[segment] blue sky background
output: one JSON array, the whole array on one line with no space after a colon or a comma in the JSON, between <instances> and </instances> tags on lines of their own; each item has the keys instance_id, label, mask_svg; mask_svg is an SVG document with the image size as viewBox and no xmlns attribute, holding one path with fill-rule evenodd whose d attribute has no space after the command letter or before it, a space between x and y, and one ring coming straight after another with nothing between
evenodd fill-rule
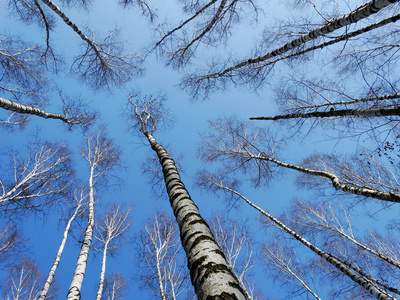
<instances>
[{"instance_id":1,"label":"blue sky background","mask_svg":"<svg viewBox=\"0 0 400 300\"><path fill-rule=\"evenodd\" d=\"M122 116L130 91L139 89L145 94L165 93L168 100L165 105L175 117L175 122L169 130L155 133L156 140L173 150L174 157L183 154L182 164L183 168L182 179L205 218L209 217L214 210L227 210L222 199L200 191L193 186L194 175L204 165L196 159L196 148L201 139L199 134L207 129L207 121L220 117L235 115L244 120L251 116L270 115L278 112L272 101L273 97L272 89L266 87L255 93L245 88L230 87L229 91L214 93L207 100L193 102L189 95L177 87L184 72L172 70L153 54L144 63L145 71L142 77L134 78L124 86L107 91L95 91L79 82L76 78L68 74L68 67L58 75L57 82L66 94L79 95L99 112L101 123L105 124L108 134L122 150L124 169L120 173L124 183L119 188L99 191L97 196L99 207L95 214L100 215L102 206L115 201L121 201L133 206L131 216L133 220L130 234L132 238L143 226L155 209L170 212L168 199L164 197L157 199L141 172L141 166L148 154L153 155L145 139L131 135ZM89 27L98 34L105 34L116 26L121 28L121 36L126 43L126 50L135 49L139 52L153 41L153 26L167 19L177 25L182 15L175 1L162 1L151 3L157 10L159 17L154 24L149 24L136 6L125 10L114 1L94 1L87 12L77 8L64 8L65 13L81 28ZM42 273L46 274L52 263L62 237L64 228L59 211L55 210L47 216L39 214L30 216L18 222L29 245L29 256L36 259ZM20 148L37 129L44 140L66 142L74 153L74 162L80 180L87 181L88 166L79 153L78 148L84 139L79 130L67 131L61 121L34 117L24 132L0 130L0 147ZM260 2L265 11L259 16L259 26L249 19L236 26L228 45L210 49L199 47L200 59L187 69L195 68L216 52L224 57L233 51L239 58L247 55L259 39L263 26L286 14L282 6L271 1L266 5ZM354 143L347 141L329 140L317 129L316 133L303 140L287 141L288 147L281 152L287 162L295 163L313 152L353 153L369 141ZM267 188L256 191L245 185L242 192L260 206L275 214L280 213L293 196L313 194L297 190L293 182L294 174L287 172L278 180L274 180ZM116 271L123 273L130 282L130 291L126 299L150 299L150 292L138 290L138 285L132 278L136 271L135 253L129 239L116 258L109 258L106 274ZM45 32L36 26L23 24L8 16L7 1L0 1L0 26L4 34L17 34L28 40L44 42ZM51 35L57 50L64 55L67 62L80 52L81 39L55 15L58 24ZM69 238L57 274L57 280L61 288L59 299L65 298L74 271L79 247L75 239ZM94 299L100 272L100 255L96 256L91 252L82 291L82 299ZM229 211L229 217L247 221L257 241L261 243L269 232L261 231L256 219L259 214L242 204L239 210ZM261 266L256 264L253 277L257 288L262 290L265 296L281 298L286 295L263 271ZM60 103L55 91L50 104L46 107L46 111L59 112ZM277 77L288 69L283 63L281 69L276 70ZM398 209L391 208L394 214L398 213ZM370 205L367 210L375 210ZM6 273L0 272L0 278ZM384 227L378 223L379 229Z\"/></svg>"}]
</instances>

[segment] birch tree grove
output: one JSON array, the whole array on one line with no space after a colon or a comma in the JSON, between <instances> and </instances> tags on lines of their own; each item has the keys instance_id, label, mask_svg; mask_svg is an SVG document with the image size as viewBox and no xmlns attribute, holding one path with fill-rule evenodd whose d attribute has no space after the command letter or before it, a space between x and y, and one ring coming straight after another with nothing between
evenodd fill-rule
<instances>
[{"instance_id":1,"label":"birch tree grove","mask_svg":"<svg viewBox=\"0 0 400 300\"><path fill-rule=\"evenodd\" d=\"M165 183L171 206L177 221L181 235L181 241L187 257L192 283L199 299L217 299L221 298L232 299L246 299L236 279L230 271L224 256L218 245L215 241L211 232L207 224L201 216L197 207L194 203L181 180L173 160L168 154L162 145L157 142L152 134L155 129L163 110L161 103L156 100L151 99L137 99L143 103L137 104L132 96L129 101L133 108L129 116L134 123L133 126L142 132L150 144L154 152L156 152L163 170Z\"/></svg>"},{"instance_id":2,"label":"birch tree grove","mask_svg":"<svg viewBox=\"0 0 400 300\"><path fill-rule=\"evenodd\" d=\"M100 1L78 0L0 0L0 274L0 298L20 300L65 297L69 300L90 299L102 300L143 299L178 300L335 299L400 299L400 42L400 0L174 0L158 1L136 0Z\"/></svg>"}]
</instances>

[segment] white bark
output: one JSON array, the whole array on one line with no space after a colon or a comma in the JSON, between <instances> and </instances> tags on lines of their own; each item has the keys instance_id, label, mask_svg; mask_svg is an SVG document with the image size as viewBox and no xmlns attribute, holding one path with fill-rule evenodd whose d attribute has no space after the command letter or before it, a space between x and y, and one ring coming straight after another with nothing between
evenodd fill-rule
<instances>
[{"instance_id":1,"label":"white bark","mask_svg":"<svg viewBox=\"0 0 400 300\"><path fill-rule=\"evenodd\" d=\"M50 287L53 281L54 276L59 264L69 233L70 226L77 215L82 205L82 199L83 201L82 197L78 202L77 200L77 205L75 210L73 214L68 221L63 235L63 238L58 251L54 262L48 274L48 276L42 289L38 298L38 300L45 300L48 293Z\"/></svg>"},{"instance_id":2,"label":"white bark","mask_svg":"<svg viewBox=\"0 0 400 300\"><path fill-rule=\"evenodd\" d=\"M187 257L192 281L198 298L202 300L209 299L245 299L243 292L229 269L228 265L207 224L201 216L197 207L191 199L189 194L181 180L174 162L163 147L159 144L149 132L143 131L149 142L152 148L157 154L163 169L165 182L171 205L178 223L181 234L181 241Z\"/></svg>"},{"instance_id":3,"label":"white bark","mask_svg":"<svg viewBox=\"0 0 400 300\"><path fill-rule=\"evenodd\" d=\"M105 243L104 246L102 260L102 264L100 277L98 290L97 293L96 300L101 300L101 298L103 291L105 274L106 264L106 260L108 247L108 243Z\"/></svg>"},{"instance_id":4,"label":"white bark","mask_svg":"<svg viewBox=\"0 0 400 300\"><path fill-rule=\"evenodd\" d=\"M301 236L274 217L270 214L254 204L249 200L238 192L211 179L211 183L217 186L221 189L224 189L238 196L251 206L256 209L268 218L280 228L292 236L329 263L331 264L352 280L361 286L378 299L391 299L391 300L395 299L381 289L378 289L369 279L375 280L371 276L367 279L362 275L357 274L358 271L365 273L361 270L354 266L352 266L348 263L343 262L336 257L331 254L320 249L314 245L309 242Z\"/></svg>"},{"instance_id":5,"label":"white bark","mask_svg":"<svg viewBox=\"0 0 400 300\"><path fill-rule=\"evenodd\" d=\"M71 121L71 120L64 116L59 114L49 113L43 110L29 106L22 105L11 101L0 97L0 107L11 111L23 114L27 114L39 116L48 119L48 118L53 119L57 119L61 120L66 123L71 124L75 123Z\"/></svg>"},{"instance_id":6,"label":"white bark","mask_svg":"<svg viewBox=\"0 0 400 300\"><path fill-rule=\"evenodd\" d=\"M95 167L92 165L90 169L89 184L89 197L88 210L89 212L87 226L85 232L84 238L78 258L75 271L73 276L67 296L67 300L76 300L80 299L81 295L81 288L85 274L88 256L92 240L94 223L94 213L95 215L94 206L94 185L93 181L94 171Z\"/></svg>"},{"instance_id":7,"label":"white bark","mask_svg":"<svg viewBox=\"0 0 400 300\"><path fill-rule=\"evenodd\" d=\"M365 4L348 14L344 16L327 23L288 43L283 46L256 58L252 58L244 61L224 70L224 71L210 75L206 75L203 77L219 77L240 68L250 65L259 63L267 60L270 58L275 57L291 50L309 41L334 31L345 26L355 23L379 11L383 8L391 4L400 1L398 0L374 0Z\"/></svg>"},{"instance_id":8,"label":"white bark","mask_svg":"<svg viewBox=\"0 0 400 300\"><path fill-rule=\"evenodd\" d=\"M265 160L273 163L277 165L282 167L299 171L303 173L320 177L325 178L331 180L332 184L336 190L341 190L353 194L360 195L377 199L396 203L400 202L400 194L392 192L385 192L373 189L367 188L362 188L350 186L341 182L339 178L334 174L329 172L317 170L310 169L303 167L295 165L285 163L271 157L268 157L262 153L258 156L251 154L249 154L251 158Z\"/></svg>"},{"instance_id":9,"label":"white bark","mask_svg":"<svg viewBox=\"0 0 400 300\"><path fill-rule=\"evenodd\" d=\"M358 117L360 118L365 117L372 118L370 117L393 116L400 116L400 107L394 107L392 108L381 108L359 109L347 109L341 110L319 111L307 113L298 113L283 115L279 115L272 117L251 117L250 120L276 120L298 118L314 118L321 117L319 118L336 117Z\"/></svg>"}]
</instances>

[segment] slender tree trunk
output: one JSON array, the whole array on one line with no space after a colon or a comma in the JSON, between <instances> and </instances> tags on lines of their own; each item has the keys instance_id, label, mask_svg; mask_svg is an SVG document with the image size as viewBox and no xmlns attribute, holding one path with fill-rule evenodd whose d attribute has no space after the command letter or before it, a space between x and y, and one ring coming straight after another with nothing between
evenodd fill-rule
<instances>
[{"instance_id":1,"label":"slender tree trunk","mask_svg":"<svg viewBox=\"0 0 400 300\"><path fill-rule=\"evenodd\" d=\"M85 41L95 52L98 58L103 62L102 57L95 43L90 39L81 31L77 25L70 20L60 8L55 5L52 1L48 0L43 0L41 1L45 4L58 15L63 19L63 21L77 33L81 39Z\"/></svg>"},{"instance_id":2,"label":"slender tree trunk","mask_svg":"<svg viewBox=\"0 0 400 300\"><path fill-rule=\"evenodd\" d=\"M265 54L257 57L248 59L224 70L220 72L203 76L204 79L212 77L219 77L240 68L265 61L273 57L278 56L295 48L309 41L325 35L338 29L357 22L379 11L390 4L400 1L398 0L374 0L365 4L348 14L344 16L327 23L288 43L283 46Z\"/></svg>"},{"instance_id":3,"label":"slender tree trunk","mask_svg":"<svg viewBox=\"0 0 400 300\"><path fill-rule=\"evenodd\" d=\"M393 300L394 298L389 295L382 290L376 287L369 279L371 279L376 282L378 281L363 272L358 268L351 265L350 263L342 261L335 256L331 254L320 249L314 245L309 242L301 236L264 210L254 204L240 193L230 188L215 182L211 182L220 188L228 191L240 197L251 206L256 209L268 218L280 228L291 235L297 240L306 246L315 253L342 272L342 273L361 286L378 299ZM355 270L360 271L364 274L370 277L367 279L357 274Z\"/></svg>"},{"instance_id":4,"label":"slender tree trunk","mask_svg":"<svg viewBox=\"0 0 400 300\"><path fill-rule=\"evenodd\" d=\"M56 256L55 260L46 280L41 292L38 298L38 300L45 300L50 287L53 281L54 276L57 269L64 249L69 233L70 226L77 215L81 207L81 203L78 203L76 208L72 216L71 217L68 221L65 229L62 241Z\"/></svg>"},{"instance_id":5,"label":"slender tree trunk","mask_svg":"<svg viewBox=\"0 0 400 300\"><path fill-rule=\"evenodd\" d=\"M142 131L147 138L152 148L157 154L164 173L164 178L171 205L181 233L181 241L187 256L191 279L199 300L224 299L246 299L237 281L229 269L226 261L207 224L201 216L197 207L193 201L181 180L177 169L173 160L162 146L156 142L155 138L148 131Z\"/></svg>"},{"instance_id":6,"label":"slender tree trunk","mask_svg":"<svg viewBox=\"0 0 400 300\"><path fill-rule=\"evenodd\" d=\"M160 253L159 248L158 250L156 246L155 248L156 254L156 265L158 280L159 289L160 295L162 300L166 300L166 298L163 284L162 280L162 276L163 277L161 273L160 263L160 259L159 255Z\"/></svg>"},{"instance_id":7,"label":"slender tree trunk","mask_svg":"<svg viewBox=\"0 0 400 300\"><path fill-rule=\"evenodd\" d=\"M389 257L359 242L351 236L342 231L335 228L329 227L327 227L328 230L332 230L336 232L341 236L349 241L353 242L355 244L362 249L376 256L390 264L400 269L400 264Z\"/></svg>"},{"instance_id":8,"label":"slender tree trunk","mask_svg":"<svg viewBox=\"0 0 400 300\"><path fill-rule=\"evenodd\" d=\"M329 41L306 49L302 51L300 51L284 56L275 59L267 62L259 66L258 68L265 67L269 65L272 65L279 61L286 59L291 58L305 54L309 52L329 46L349 39L365 33L383 26L392 23L397 22L400 18L400 14L390 17L378 22L362 28L353 32L348 33L340 36L334 39Z\"/></svg>"},{"instance_id":9,"label":"slender tree trunk","mask_svg":"<svg viewBox=\"0 0 400 300\"><path fill-rule=\"evenodd\" d=\"M250 120L279 120L284 119L305 118L309 118L318 117L322 118L331 117L369 117L392 116L400 116L400 107L393 107L391 108L381 108L359 109L353 109L333 110L321 112L319 111L307 113L298 113L283 115L279 115L272 117L251 117Z\"/></svg>"},{"instance_id":10,"label":"slender tree trunk","mask_svg":"<svg viewBox=\"0 0 400 300\"><path fill-rule=\"evenodd\" d=\"M4 109L12 111L23 114L27 114L39 116L48 119L48 118L53 119L57 119L61 120L66 123L71 124L71 122L68 118L64 116L59 114L49 113L43 110L29 106L22 105L11 101L0 97L0 107L4 108Z\"/></svg>"},{"instance_id":11,"label":"slender tree trunk","mask_svg":"<svg viewBox=\"0 0 400 300\"><path fill-rule=\"evenodd\" d=\"M157 42L153 48L153 50L157 48L166 38L176 31L180 29L198 16L203 12L209 7L214 4L218 0L212 0L200 9L191 17L185 21L183 22L177 27L173 29L166 34Z\"/></svg>"},{"instance_id":12,"label":"slender tree trunk","mask_svg":"<svg viewBox=\"0 0 400 300\"><path fill-rule=\"evenodd\" d=\"M325 103L309 106L299 106L295 108L297 109L315 109L323 107L331 106L335 107L337 105L346 105L353 104L361 102L383 101L385 100L396 99L400 98L400 93L396 93L394 94L390 94L381 96L362 98L358 98L354 99L350 98L352 100L348 101L342 101Z\"/></svg>"},{"instance_id":13,"label":"slender tree trunk","mask_svg":"<svg viewBox=\"0 0 400 300\"><path fill-rule=\"evenodd\" d=\"M102 293L103 291L105 274L106 266L106 259L108 248L108 243L107 241L104 245L102 261L101 273L100 276L99 285L97 293L96 300L101 300Z\"/></svg>"},{"instance_id":14,"label":"slender tree trunk","mask_svg":"<svg viewBox=\"0 0 400 300\"><path fill-rule=\"evenodd\" d=\"M383 192L378 190L366 188L360 188L347 185L341 182L335 174L324 171L310 169L303 167L295 165L285 163L273 158L269 157L262 153L258 156L248 154L254 159L258 159L268 161L285 168L296 170L303 173L328 179L332 181L332 184L336 190L341 190L353 194L360 195L377 199L391 202L400 203L400 194L392 192Z\"/></svg>"},{"instance_id":15,"label":"slender tree trunk","mask_svg":"<svg viewBox=\"0 0 400 300\"><path fill-rule=\"evenodd\" d=\"M94 168L92 165L91 167L89 179L89 201L88 206L89 210L88 221L83 242L81 248L78 258L75 271L71 283L67 296L67 300L79 300L81 296L81 288L83 281L84 277L90 248L92 240L94 223L94 183L93 185Z\"/></svg>"}]
</instances>

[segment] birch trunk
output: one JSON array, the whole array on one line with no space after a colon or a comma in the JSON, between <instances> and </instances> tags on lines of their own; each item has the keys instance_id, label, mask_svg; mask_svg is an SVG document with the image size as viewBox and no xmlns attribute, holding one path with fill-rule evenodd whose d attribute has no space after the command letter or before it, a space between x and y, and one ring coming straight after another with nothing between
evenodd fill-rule
<instances>
[{"instance_id":1,"label":"birch trunk","mask_svg":"<svg viewBox=\"0 0 400 300\"><path fill-rule=\"evenodd\" d=\"M251 117L250 120L279 120L283 119L306 118L310 118L317 117L321 118L332 117L367 117L394 116L400 116L400 107L393 107L391 108L381 108L359 109L354 109L332 110L323 112L319 111L307 113L298 113L283 115L279 115L272 117Z\"/></svg>"},{"instance_id":2,"label":"birch trunk","mask_svg":"<svg viewBox=\"0 0 400 300\"><path fill-rule=\"evenodd\" d=\"M315 253L342 272L345 275L368 291L371 294L378 299L392 300L395 299L382 290L378 288L369 280L357 274L354 270L359 268L354 267L349 263L345 263L343 262L333 255L320 249L314 245L309 242L301 236L264 210L254 204L249 200L238 192L230 188L215 182L211 182L220 189L224 189L238 196L251 206L256 209L268 218L280 228L292 236L306 246Z\"/></svg>"},{"instance_id":3,"label":"birch trunk","mask_svg":"<svg viewBox=\"0 0 400 300\"><path fill-rule=\"evenodd\" d=\"M72 124L71 120L64 116L59 114L49 113L43 110L29 106L22 105L6 99L0 97L0 107L4 108L4 109L23 114L27 114L39 116L48 119L57 119L61 120L66 123L71 124Z\"/></svg>"},{"instance_id":4,"label":"birch trunk","mask_svg":"<svg viewBox=\"0 0 400 300\"><path fill-rule=\"evenodd\" d=\"M288 43L283 46L265 54L254 58L250 58L220 72L206 75L200 77L206 79L212 77L220 77L237 69L247 66L265 61L273 57L275 57L287 52L309 41L332 32L338 29L357 22L371 15L376 13L390 4L400 1L398 0L373 0L361 6L347 15L327 23Z\"/></svg>"},{"instance_id":5,"label":"birch trunk","mask_svg":"<svg viewBox=\"0 0 400 300\"><path fill-rule=\"evenodd\" d=\"M267 66L272 65L279 61L291 58L305 54L309 52L329 46L340 42L349 40L350 39L373 30L391 23L394 23L400 20L400 14L390 17L378 22L362 28L353 32L346 34L340 36L334 39L324 43L313 46L302 51L300 51L268 61L257 67L258 68L262 68Z\"/></svg>"},{"instance_id":6,"label":"birch trunk","mask_svg":"<svg viewBox=\"0 0 400 300\"><path fill-rule=\"evenodd\" d=\"M51 285L53 281L54 276L57 269L64 249L69 233L70 226L77 215L79 210L82 206L81 203L78 203L76 208L72 216L71 217L68 221L64 232L63 238L58 251L54 262L52 268L51 268L47 278L38 298L38 300L42 300L46 299L47 294Z\"/></svg>"},{"instance_id":7,"label":"birch trunk","mask_svg":"<svg viewBox=\"0 0 400 300\"><path fill-rule=\"evenodd\" d=\"M85 273L87 262L89 252L92 240L94 223L94 185L93 180L94 172L94 168L95 167L91 166L89 180L89 201L88 206L89 210L88 221L83 242L81 248L78 258L75 271L71 283L67 296L67 300L79 300L81 296L81 288L83 281Z\"/></svg>"},{"instance_id":8,"label":"birch trunk","mask_svg":"<svg viewBox=\"0 0 400 300\"><path fill-rule=\"evenodd\" d=\"M158 280L158 284L159 288L160 296L162 300L166 300L165 291L164 286L162 280L163 277L161 272L160 263L160 250L155 247L156 253L156 265Z\"/></svg>"},{"instance_id":9,"label":"birch trunk","mask_svg":"<svg viewBox=\"0 0 400 300\"><path fill-rule=\"evenodd\" d=\"M101 298L103 291L105 274L106 264L106 259L108 248L108 242L104 244L103 255L102 260L101 275L100 273L99 287L97 293L96 300L101 300Z\"/></svg>"},{"instance_id":10,"label":"birch trunk","mask_svg":"<svg viewBox=\"0 0 400 300\"><path fill-rule=\"evenodd\" d=\"M303 173L328 179L332 181L332 184L336 190L341 190L350 193L364 196L386 201L398 203L400 202L400 194L392 192L385 192L373 189L365 188L360 188L347 185L341 182L335 174L324 171L310 169L295 165L285 163L273 158L267 156L262 153L258 156L252 154L248 154L254 159L259 159L267 161L274 163L279 166L290 169L296 170Z\"/></svg>"},{"instance_id":11,"label":"birch trunk","mask_svg":"<svg viewBox=\"0 0 400 300\"><path fill-rule=\"evenodd\" d=\"M55 5L52 1L48 0L42 0L42 2L48 6L54 12L60 17L61 17L63 21L77 33L81 39L85 41L95 52L98 58L103 62L102 57L95 43L84 34L78 27L78 26L71 21L60 8Z\"/></svg>"},{"instance_id":12,"label":"birch trunk","mask_svg":"<svg viewBox=\"0 0 400 300\"><path fill-rule=\"evenodd\" d=\"M150 132L142 131L147 138L152 148L157 154L164 173L164 178L171 205L181 233L181 241L187 256L191 279L195 289L198 299L204 300L219 299L246 299L237 281L229 269L223 254L215 241L211 232L207 224L201 216L197 207L191 198L180 178L180 176L174 162L162 145L158 144Z\"/></svg>"}]
</instances>

